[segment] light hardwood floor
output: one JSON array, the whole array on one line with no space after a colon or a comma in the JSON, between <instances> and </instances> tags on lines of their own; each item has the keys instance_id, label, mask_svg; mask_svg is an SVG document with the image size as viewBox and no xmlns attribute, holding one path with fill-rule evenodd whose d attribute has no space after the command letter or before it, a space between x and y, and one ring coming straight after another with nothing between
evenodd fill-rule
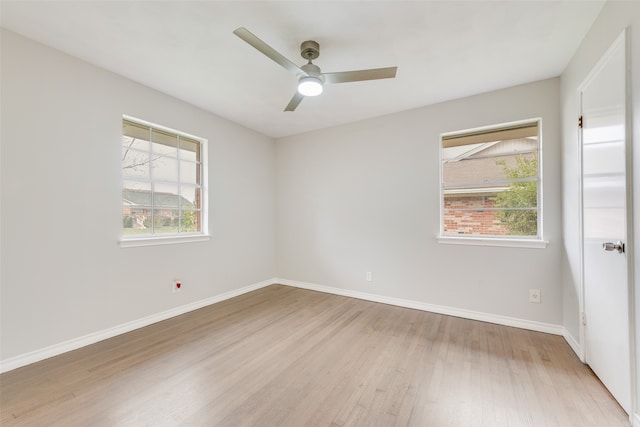
<instances>
[{"instance_id":1,"label":"light hardwood floor","mask_svg":"<svg viewBox=\"0 0 640 427\"><path fill-rule=\"evenodd\" d=\"M587 366L581 363L561 337L288 287L274 285L120 336L69 353L0 375L1 426L19 426L406 426L629 426L626 416Z\"/></svg>"}]
</instances>

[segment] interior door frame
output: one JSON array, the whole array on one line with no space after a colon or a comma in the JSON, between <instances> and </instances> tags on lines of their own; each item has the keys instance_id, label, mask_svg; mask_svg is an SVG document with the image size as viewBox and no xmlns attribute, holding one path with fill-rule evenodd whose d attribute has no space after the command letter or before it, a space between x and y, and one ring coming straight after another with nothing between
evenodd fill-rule
<instances>
[{"instance_id":1,"label":"interior door frame","mask_svg":"<svg viewBox=\"0 0 640 427\"><path fill-rule=\"evenodd\" d=\"M623 43L625 58L625 127L626 207L625 251L627 258L627 278L629 353L631 382L630 387L631 409L629 416L631 423L633 418L639 409L637 401L638 395L637 360L636 347L634 273L634 254L633 187L633 146L631 72L631 39L630 28L626 27L614 40L600 57L577 89L578 108L580 121L583 115L582 106L582 93L606 63L616 43ZM578 221L579 229L579 292L579 308L580 360L586 364L585 299L584 241L583 198L583 139L582 128L578 129L578 183L579 189L578 193L579 215Z\"/></svg>"}]
</instances>

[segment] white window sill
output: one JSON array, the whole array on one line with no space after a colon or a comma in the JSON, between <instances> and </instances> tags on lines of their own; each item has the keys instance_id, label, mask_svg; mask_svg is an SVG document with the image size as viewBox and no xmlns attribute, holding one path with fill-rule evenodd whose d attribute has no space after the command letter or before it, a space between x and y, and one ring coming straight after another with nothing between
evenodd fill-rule
<instances>
[{"instance_id":1,"label":"white window sill","mask_svg":"<svg viewBox=\"0 0 640 427\"><path fill-rule=\"evenodd\" d=\"M198 235L170 236L141 237L121 239L119 243L121 248L135 247L150 246L165 245L186 243L197 242L201 242L210 240L210 234L200 234Z\"/></svg>"},{"instance_id":2,"label":"white window sill","mask_svg":"<svg viewBox=\"0 0 640 427\"><path fill-rule=\"evenodd\" d=\"M498 238L462 236L436 236L438 243L443 244L468 245L477 246L515 247L526 248L547 248L548 242L543 240L535 239Z\"/></svg>"}]
</instances>

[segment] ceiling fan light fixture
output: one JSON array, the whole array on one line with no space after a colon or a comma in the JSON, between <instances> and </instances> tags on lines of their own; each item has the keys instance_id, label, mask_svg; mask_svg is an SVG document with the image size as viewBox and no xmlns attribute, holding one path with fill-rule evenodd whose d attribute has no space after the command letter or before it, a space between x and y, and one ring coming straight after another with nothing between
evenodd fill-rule
<instances>
[{"instance_id":1,"label":"ceiling fan light fixture","mask_svg":"<svg viewBox=\"0 0 640 427\"><path fill-rule=\"evenodd\" d=\"M316 41L310 40L304 41L300 47L300 55L309 62L299 67L244 27L240 27L233 31L234 34L273 61L292 73L298 75L298 86L297 91L283 111L294 111L303 99L308 96L316 96L322 94L325 82L329 84L395 78L397 67L391 67L326 73L322 73L320 68L311 62L320 56L320 46Z\"/></svg>"},{"instance_id":2,"label":"ceiling fan light fixture","mask_svg":"<svg viewBox=\"0 0 640 427\"><path fill-rule=\"evenodd\" d=\"M323 90L323 83L321 79L317 77L313 76L307 76L300 78L298 85L298 92L305 96L316 96L321 94Z\"/></svg>"}]
</instances>

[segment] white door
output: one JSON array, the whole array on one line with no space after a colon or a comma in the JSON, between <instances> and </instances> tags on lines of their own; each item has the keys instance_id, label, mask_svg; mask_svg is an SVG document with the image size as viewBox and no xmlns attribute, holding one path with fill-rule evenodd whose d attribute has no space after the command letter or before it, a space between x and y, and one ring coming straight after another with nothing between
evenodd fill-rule
<instances>
[{"instance_id":1,"label":"white door","mask_svg":"<svg viewBox=\"0 0 640 427\"><path fill-rule=\"evenodd\" d=\"M624 32L614 43L596 66L581 88L582 128L583 243L585 338L586 362L627 412L631 414L631 363L629 337L629 279L627 261L628 247L618 247L627 244L627 239L631 234L628 226L627 171L627 151L625 109L626 89L626 42Z\"/></svg>"}]
</instances>

